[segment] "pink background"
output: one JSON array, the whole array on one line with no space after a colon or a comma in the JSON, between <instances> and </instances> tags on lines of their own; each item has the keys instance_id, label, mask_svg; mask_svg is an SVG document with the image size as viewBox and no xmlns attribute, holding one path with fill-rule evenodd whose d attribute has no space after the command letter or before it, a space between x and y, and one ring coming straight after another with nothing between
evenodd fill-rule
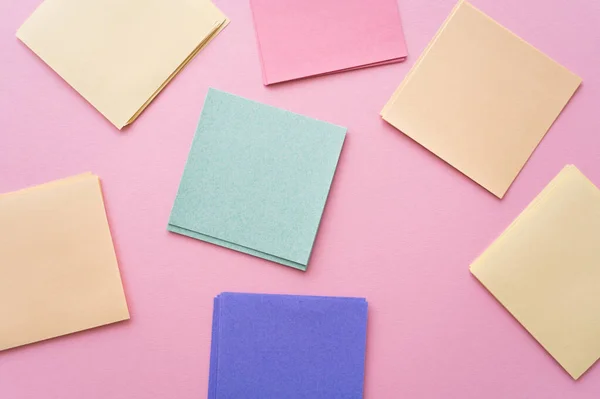
<instances>
[{"instance_id":1,"label":"pink background","mask_svg":"<svg viewBox=\"0 0 600 399\"><path fill-rule=\"evenodd\" d=\"M532 157L502 202L379 119L378 113L454 5L454 0L399 0L409 53L407 62L264 87L247 0L216 1L233 23L186 67L130 128L120 133L15 38L14 33L41 0L3 0L0 7L0 193L91 170L102 178L106 204L132 316L130 321L0 353L0 399L92 399L194 399L206 397L212 300L219 291L230 291L365 296L370 303L365 398L597 398L600 391L600 367L594 367L575 383L469 273L468 267L566 163L573 163L600 185L600 2L593 0L476 0L472 3L582 77L585 82ZM210 86L348 127L349 131L308 272L303 273L271 262L166 232L166 224L205 94Z\"/></svg>"}]
</instances>

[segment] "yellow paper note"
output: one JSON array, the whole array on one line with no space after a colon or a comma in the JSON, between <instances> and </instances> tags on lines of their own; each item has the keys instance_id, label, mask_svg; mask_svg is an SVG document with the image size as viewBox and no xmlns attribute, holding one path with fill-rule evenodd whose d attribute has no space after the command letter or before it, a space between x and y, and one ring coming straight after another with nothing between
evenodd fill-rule
<instances>
[{"instance_id":1,"label":"yellow paper note","mask_svg":"<svg viewBox=\"0 0 600 399\"><path fill-rule=\"evenodd\" d=\"M17 32L17 37L23 42L119 129L133 122L159 92L193 57L203 47L227 25L227 19L209 0L45 0Z\"/></svg>"},{"instance_id":2,"label":"yellow paper note","mask_svg":"<svg viewBox=\"0 0 600 399\"><path fill-rule=\"evenodd\" d=\"M600 356L600 264L600 192L575 166L567 166L522 213L500 237L471 265L471 272L539 342L573 378L578 379Z\"/></svg>"},{"instance_id":3,"label":"yellow paper note","mask_svg":"<svg viewBox=\"0 0 600 399\"><path fill-rule=\"evenodd\" d=\"M382 118L501 199L534 150L580 84L581 79L500 25L468 3L460 1L382 111Z\"/></svg>"},{"instance_id":4,"label":"yellow paper note","mask_svg":"<svg viewBox=\"0 0 600 399\"><path fill-rule=\"evenodd\" d=\"M105 212L101 189L98 177L88 173L11 193L0 195L0 351L11 348L111 323L129 319L129 315L113 245Z\"/></svg>"}]
</instances>

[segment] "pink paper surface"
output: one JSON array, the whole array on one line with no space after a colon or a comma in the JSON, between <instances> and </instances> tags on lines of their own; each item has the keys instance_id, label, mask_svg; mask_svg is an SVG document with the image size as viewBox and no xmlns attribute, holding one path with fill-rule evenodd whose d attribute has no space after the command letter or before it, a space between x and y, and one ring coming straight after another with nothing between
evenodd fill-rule
<instances>
[{"instance_id":1,"label":"pink paper surface","mask_svg":"<svg viewBox=\"0 0 600 399\"><path fill-rule=\"evenodd\" d=\"M105 201L131 314L129 321L0 353L0 399L206 399L207 390L213 297L223 291L231 291L367 297L369 306L365 399L427 398L496 399L597 399L600 388L600 365L575 382L469 273L469 265L567 163L573 163L600 186L600 2L585 0L473 0L473 4L583 78L584 82L503 199L499 200L380 119L378 113L455 4L454 0L400 0L404 28L412 56L406 62L265 87L261 81L250 8L246 1L222 0L215 2L233 22L175 78L131 127L119 132L13 36L15 31L41 0L0 1L0 193L87 171L101 176ZM264 260L166 232L166 226L200 112L209 86L350 128L307 272L303 273Z\"/></svg>"},{"instance_id":2,"label":"pink paper surface","mask_svg":"<svg viewBox=\"0 0 600 399\"><path fill-rule=\"evenodd\" d=\"M307 77L402 61L407 55L406 47L396 0L250 0L260 58L262 64L263 80L265 85Z\"/></svg>"}]
</instances>

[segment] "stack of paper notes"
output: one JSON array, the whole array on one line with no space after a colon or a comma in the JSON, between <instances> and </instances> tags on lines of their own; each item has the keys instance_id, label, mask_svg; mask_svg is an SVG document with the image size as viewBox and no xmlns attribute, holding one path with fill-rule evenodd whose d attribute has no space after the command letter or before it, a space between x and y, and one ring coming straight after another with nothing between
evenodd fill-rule
<instances>
[{"instance_id":1,"label":"stack of paper notes","mask_svg":"<svg viewBox=\"0 0 600 399\"><path fill-rule=\"evenodd\" d=\"M575 166L567 166L538 196L511 225L471 266L471 271L500 302L539 342L573 378L578 379L600 356L600 244L600 192Z\"/></svg>"},{"instance_id":2,"label":"stack of paper notes","mask_svg":"<svg viewBox=\"0 0 600 399\"><path fill-rule=\"evenodd\" d=\"M99 178L91 174L84 174L0 196L0 350L11 348L111 323L129 319L129 315L104 206Z\"/></svg>"},{"instance_id":3,"label":"stack of paper notes","mask_svg":"<svg viewBox=\"0 0 600 399\"><path fill-rule=\"evenodd\" d=\"M212 89L208 93L170 217L168 230L246 253L302 270L306 270L345 136L345 128L255 102Z\"/></svg>"},{"instance_id":4,"label":"stack of paper notes","mask_svg":"<svg viewBox=\"0 0 600 399\"><path fill-rule=\"evenodd\" d=\"M396 0L250 0L263 75L263 81L265 85L307 77L403 61L407 57L407 52Z\"/></svg>"},{"instance_id":5,"label":"stack of paper notes","mask_svg":"<svg viewBox=\"0 0 600 399\"><path fill-rule=\"evenodd\" d=\"M501 199L536 147L581 83L579 78L466 2L460 1L381 112L382 118Z\"/></svg>"},{"instance_id":6,"label":"stack of paper notes","mask_svg":"<svg viewBox=\"0 0 600 399\"><path fill-rule=\"evenodd\" d=\"M368 304L364 298L353 298L223 293L214 299L208 399L299 399L303 398L318 399L342 398L347 399L359 399L363 397L364 370Z\"/></svg>"},{"instance_id":7,"label":"stack of paper notes","mask_svg":"<svg viewBox=\"0 0 600 399\"><path fill-rule=\"evenodd\" d=\"M133 122L153 99L184 66L213 38L228 24L227 18L208 0L45 0L17 32L17 37L23 42L119 129Z\"/></svg>"}]
</instances>

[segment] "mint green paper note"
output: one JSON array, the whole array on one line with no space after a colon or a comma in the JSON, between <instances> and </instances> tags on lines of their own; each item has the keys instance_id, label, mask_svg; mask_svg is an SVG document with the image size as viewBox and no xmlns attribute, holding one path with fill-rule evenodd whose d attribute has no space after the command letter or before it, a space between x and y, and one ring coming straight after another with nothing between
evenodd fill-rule
<instances>
[{"instance_id":1,"label":"mint green paper note","mask_svg":"<svg viewBox=\"0 0 600 399\"><path fill-rule=\"evenodd\" d=\"M306 270L347 129L216 90L209 89L170 217L168 230L177 233L246 253L301 270Z\"/></svg>"}]
</instances>

